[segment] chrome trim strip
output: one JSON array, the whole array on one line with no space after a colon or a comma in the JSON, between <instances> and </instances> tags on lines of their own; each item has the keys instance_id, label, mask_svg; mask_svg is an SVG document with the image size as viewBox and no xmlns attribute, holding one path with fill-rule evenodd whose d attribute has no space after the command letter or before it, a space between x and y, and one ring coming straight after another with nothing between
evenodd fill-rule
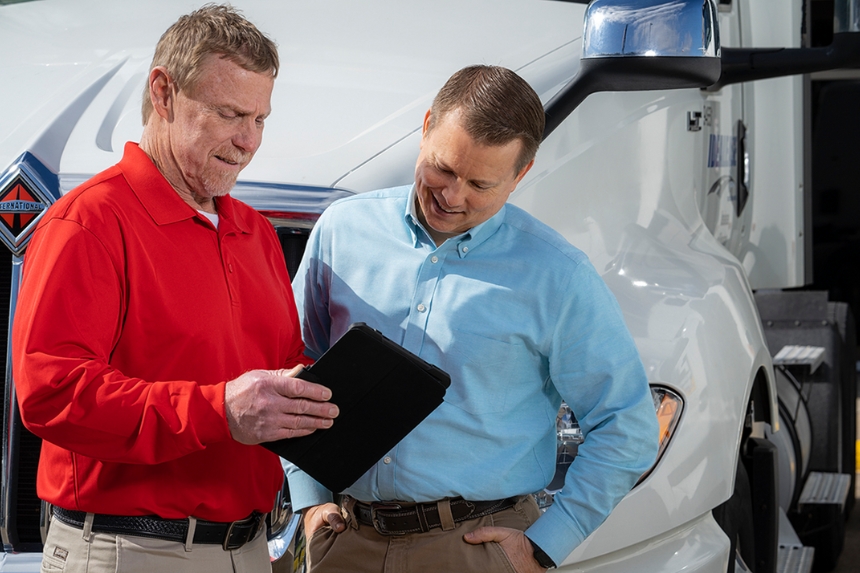
<instances>
[{"instance_id":1,"label":"chrome trim strip","mask_svg":"<svg viewBox=\"0 0 860 573\"><path fill-rule=\"evenodd\" d=\"M10 315L8 327L9 335L6 351L5 389L4 396L9 408L4 408L2 432L2 469L0 469L0 512L0 536L6 549L10 549L16 539L12 539L12 534L17 538L17 533L11 520L14 509L15 500L9 495L15 477L11 467L15 452L15 444L16 438L14 424L18 410L15 388L12 373L12 346L11 333L23 265L23 257L12 255L12 266L10 296Z\"/></svg>"},{"instance_id":2,"label":"chrome trim strip","mask_svg":"<svg viewBox=\"0 0 860 573\"><path fill-rule=\"evenodd\" d=\"M44 500L40 500L40 505L41 509L40 516L40 535L43 546L46 541L48 532L50 526L52 515L52 505Z\"/></svg>"},{"instance_id":3,"label":"chrome trim strip","mask_svg":"<svg viewBox=\"0 0 860 573\"><path fill-rule=\"evenodd\" d=\"M332 202L338 199L355 195L354 192L340 188L244 181L239 180L231 192L231 196L248 204L258 210L281 211L291 211L321 214Z\"/></svg>"}]
</instances>

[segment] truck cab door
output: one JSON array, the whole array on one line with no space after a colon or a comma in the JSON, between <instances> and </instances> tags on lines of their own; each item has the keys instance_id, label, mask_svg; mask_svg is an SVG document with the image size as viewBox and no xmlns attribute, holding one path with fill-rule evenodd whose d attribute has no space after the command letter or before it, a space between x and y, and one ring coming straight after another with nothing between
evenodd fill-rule
<instances>
[{"instance_id":1,"label":"truck cab door","mask_svg":"<svg viewBox=\"0 0 860 573\"><path fill-rule=\"evenodd\" d=\"M701 131L705 156L702 161L702 175L703 187L700 191L700 211L706 227L722 245L740 260L749 249L749 238L752 214L750 176L750 163L748 131L745 121L745 91L747 84L737 83L707 93L702 109L688 112L688 131ZM719 4L720 42L725 46L742 46L748 31L743 28L741 14L743 0L721 0Z\"/></svg>"}]
</instances>

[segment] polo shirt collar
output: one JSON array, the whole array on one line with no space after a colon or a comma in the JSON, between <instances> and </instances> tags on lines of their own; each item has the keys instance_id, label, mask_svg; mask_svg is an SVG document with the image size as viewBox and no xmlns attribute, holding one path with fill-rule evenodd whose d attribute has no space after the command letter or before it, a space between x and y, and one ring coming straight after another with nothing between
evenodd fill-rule
<instances>
[{"instance_id":1,"label":"polo shirt collar","mask_svg":"<svg viewBox=\"0 0 860 573\"><path fill-rule=\"evenodd\" d=\"M233 224L238 231L244 234L251 234L251 228L247 221L235 209L236 200L229 195L215 198L216 205L216 209L221 221L226 220Z\"/></svg>"},{"instance_id":2,"label":"polo shirt collar","mask_svg":"<svg viewBox=\"0 0 860 573\"><path fill-rule=\"evenodd\" d=\"M168 225L199 216L180 196L164 177L147 154L135 143L129 142L125 145L123 157L119 165L130 187L148 213L158 225ZM220 222L229 221L241 233L250 233L250 227L235 211L233 198L228 195L214 198Z\"/></svg>"},{"instance_id":3,"label":"polo shirt collar","mask_svg":"<svg viewBox=\"0 0 860 573\"><path fill-rule=\"evenodd\" d=\"M493 235L501 226L505 218L506 203L493 217L458 236L449 239L449 241L455 241L460 258L464 258ZM420 246L422 235L435 246L434 242L419 220L417 211L418 207L414 183L409 194L404 216L413 236L413 244L416 248Z\"/></svg>"}]
</instances>

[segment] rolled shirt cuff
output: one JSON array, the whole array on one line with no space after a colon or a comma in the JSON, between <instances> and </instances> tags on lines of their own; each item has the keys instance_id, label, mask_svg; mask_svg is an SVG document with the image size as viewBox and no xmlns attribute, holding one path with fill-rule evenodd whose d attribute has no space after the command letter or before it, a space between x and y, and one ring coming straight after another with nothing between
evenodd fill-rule
<instances>
[{"instance_id":1,"label":"rolled shirt cuff","mask_svg":"<svg viewBox=\"0 0 860 573\"><path fill-rule=\"evenodd\" d=\"M541 548L553 561L558 567L568 556L584 539L582 535L571 522L558 512L554 512L551 506L540 518L525 531L526 536Z\"/></svg>"}]
</instances>

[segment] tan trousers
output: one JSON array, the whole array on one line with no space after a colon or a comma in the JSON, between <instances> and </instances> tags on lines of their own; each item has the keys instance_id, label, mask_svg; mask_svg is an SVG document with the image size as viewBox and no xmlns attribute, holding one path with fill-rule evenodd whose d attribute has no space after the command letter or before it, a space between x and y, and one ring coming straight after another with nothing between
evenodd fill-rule
<instances>
[{"instance_id":1,"label":"tan trousers","mask_svg":"<svg viewBox=\"0 0 860 573\"><path fill-rule=\"evenodd\" d=\"M51 523L44 549L41 567L42 573L163 573L271 573L271 568L265 534L262 530L253 541L234 551L224 551L220 545L196 544L187 551L184 543L149 538L102 533L91 533L89 541L85 540L83 532L54 518Z\"/></svg>"},{"instance_id":2,"label":"tan trousers","mask_svg":"<svg viewBox=\"0 0 860 573\"><path fill-rule=\"evenodd\" d=\"M460 573L482 572L515 573L514 569L498 543L470 545L462 538L466 533L484 526L508 527L524 531L541 515L533 496L525 496L515 507L487 516L457 523L452 530L433 529L428 532L393 536L380 535L373 527L358 523L347 507L342 509L348 526L343 533L335 533L327 525L315 532L308 543L308 572L313 573Z\"/></svg>"}]
</instances>

